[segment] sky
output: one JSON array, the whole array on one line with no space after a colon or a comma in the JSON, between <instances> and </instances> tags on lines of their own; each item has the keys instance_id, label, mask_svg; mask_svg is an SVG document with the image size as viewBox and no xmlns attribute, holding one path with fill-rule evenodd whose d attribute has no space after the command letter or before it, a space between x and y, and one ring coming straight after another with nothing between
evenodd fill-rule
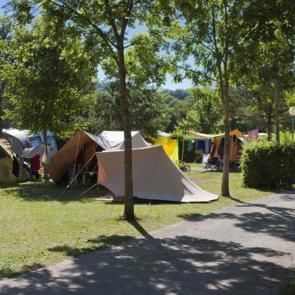
<instances>
[{"instance_id":1,"label":"sky","mask_svg":"<svg viewBox=\"0 0 295 295\"><path fill-rule=\"evenodd\" d=\"M171 75L167 75L165 84L160 87L163 89L169 89L173 90L178 89L184 89L191 88L193 85L191 81L187 79L186 79L179 83L175 83ZM4 13L3 12L3 8L2 10L3 5L7 4L8 1L6 0L0 0L0 14ZM145 30L146 29L141 26L138 27L138 28L133 31L136 33L137 33L145 31ZM101 73L100 71L99 75L102 76Z\"/></svg>"}]
</instances>

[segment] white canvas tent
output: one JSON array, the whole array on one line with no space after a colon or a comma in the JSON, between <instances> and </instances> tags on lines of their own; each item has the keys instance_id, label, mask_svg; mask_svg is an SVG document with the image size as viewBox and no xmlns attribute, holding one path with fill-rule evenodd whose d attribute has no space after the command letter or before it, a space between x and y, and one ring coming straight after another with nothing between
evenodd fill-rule
<instances>
[{"instance_id":1,"label":"white canvas tent","mask_svg":"<svg viewBox=\"0 0 295 295\"><path fill-rule=\"evenodd\" d=\"M204 191L187 178L180 170L167 156L161 146L154 146L152 147L146 147L133 150L133 184L134 196L144 199L180 202L208 202L218 199L217 195ZM96 153L98 164L98 182L118 196L124 196L124 150L113 150Z\"/></svg>"},{"instance_id":2,"label":"white canvas tent","mask_svg":"<svg viewBox=\"0 0 295 295\"><path fill-rule=\"evenodd\" d=\"M98 143L102 141L103 143L104 141L104 149L107 150L120 150L124 149L124 132L122 131L103 131L98 137ZM132 148L138 148L151 146L151 144L146 141L145 141L140 132L141 131L133 131L131 132L132 142Z\"/></svg>"}]
</instances>

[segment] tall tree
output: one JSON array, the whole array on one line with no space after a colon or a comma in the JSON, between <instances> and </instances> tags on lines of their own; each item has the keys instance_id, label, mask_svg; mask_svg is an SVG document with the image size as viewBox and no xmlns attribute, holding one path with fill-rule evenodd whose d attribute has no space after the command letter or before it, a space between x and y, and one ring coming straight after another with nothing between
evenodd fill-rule
<instances>
[{"instance_id":1,"label":"tall tree","mask_svg":"<svg viewBox=\"0 0 295 295\"><path fill-rule=\"evenodd\" d=\"M5 96L4 98L5 89L7 84L7 80L5 78L4 70L6 67L11 61L11 57L9 54L9 42L11 35L12 25L11 20L7 15L4 15L0 16L0 136L2 135L3 127L3 107Z\"/></svg>"},{"instance_id":2,"label":"tall tree","mask_svg":"<svg viewBox=\"0 0 295 295\"><path fill-rule=\"evenodd\" d=\"M280 138L280 119L281 115L284 111L284 103L283 92L291 87L294 79L294 48L295 18L294 20L295 7L288 1L272 1L263 0L259 1L250 1L243 15L243 22L244 30L243 41L237 46L236 63L235 71L239 77L254 93L257 99L258 107L266 112L267 116L269 139L271 138L272 126L272 121L274 121L276 137L277 142Z\"/></svg>"},{"instance_id":3,"label":"tall tree","mask_svg":"<svg viewBox=\"0 0 295 295\"><path fill-rule=\"evenodd\" d=\"M177 53L177 64L184 60L183 71L185 76L193 79L197 83L204 82L218 87L220 101L223 109L225 138L224 143L223 173L222 177L221 194L224 196L230 196L229 185L229 143L230 121L230 99L229 90L233 79L232 70L234 66L233 62L235 53L235 48L241 37L242 29L240 17L244 8L245 1L227 0L201 0L197 1L189 0L175 0L174 20L168 21L168 26L172 27L170 37L177 40L174 44L174 48ZM165 19L170 18L167 15Z\"/></svg>"},{"instance_id":4,"label":"tall tree","mask_svg":"<svg viewBox=\"0 0 295 295\"><path fill-rule=\"evenodd\" d=\"M132 46L126 50L125 55L126 68L128 75L126 75L126 85L128 89L128 97L130 110L131 128L143 131L146 134L153 135L157 129L162 129L167 116L165 115L166 107L163 94L157 91L157 88L163 83L167 69L169 66L165 57L159 54L160 46L157 38L146 33L141 32L134 35L131 39ZM97 131L107 125L113 129L122 129L122 113L120 109L119 78L115 62L112 58L107 58L101 63L106 79L105 83L100 85L96 108L100 110L99 116L95 116L97 121L94 125ZM107 107L104 113L105 106Z\"/></svg>"},{"instance_id":5,"label":"tall tree","mask_svg":"<svg viewBox=\"0 0 295 295\"><path fill-rule=\"evenodd\" d=\"M55 17L44 10L42 16L28 26L24 26L20 28L15 28L11 42L10 52L13 57L13 63L6 68L6 77L8 82L7 95L12 105L12 110L7 110L7 116L14 121L21 127L35 131L43 130L45 146L47 143L47 131L50 130L60 134L63 132L75 129L74 123L76 116L80 113L88 99L91 88L91 81L96 72L96 68L91 63L91 59L80 40L71 35L67 27L66 29L64 20Z\"/></svg>"},{"instance_id":6,"label":"tall tree","mask_svg":"<svg viewBox=\"0 0 295 295\"><path fill-rule=\"evenodd\" d=\"M128 220L135 220L134 209L132 171L132 153L131 130L130 113L128 95L128 89L126 81L127 74L126 57L126 48L133 47L128 36L129 29L133 27L137 24L139 19L145 15L152 1L136 0L87 0L83 1L69 0L37 0L33 1L26 0L29 2L41 5L42 9L58 9L60 13L68 18L68 23L74 23L82 31L85 36L92 36L97 43L96 45L100 47L105 56L112 58L116 67L119 79L120 104L123 121L125 148L125 200L124 212L123 217ZM12 4L18 4L14 0Z\"/></svg>"}]
</instances>

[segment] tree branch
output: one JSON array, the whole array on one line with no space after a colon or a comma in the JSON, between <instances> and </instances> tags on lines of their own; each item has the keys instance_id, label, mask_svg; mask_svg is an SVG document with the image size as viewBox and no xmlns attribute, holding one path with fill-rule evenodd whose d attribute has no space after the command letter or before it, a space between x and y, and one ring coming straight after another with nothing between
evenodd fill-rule
<instances>
[{"instance_id":1,"label":"tree branch","mask_svg":"<svg viewBox=\"0 0 295 295\"><path fill-rule=\"evenodd\" d=\"M120 35L122 39L124 37L129 20L129 16L130 17L133 6L135 3L134 4L133 0L129 0L125 10L125 14L126 14L124 18L123 16L122 22Z\"/></svg>"},{"instance_id":2,"label":"tree branch","mask_svg":"<svg viewBox=\"0 0 295 295\"><path fill-rule=\"evenodd\" d=\"M106 11L107 18L113 30L115 37L117 41L117 45L119 45L120 41L120 37L121 37L118 31L116 24L114 20L115 18L112 12L112 10L109 4L109 2L108 0L104 0Z\"/></svg>"},{"instance_id":3,"label":"tree branch","mask_svg":"<svg viewBox=\"0 0 295 295\"><path fill-rule=\"evenodd\" d=\"M91 20L89 16L81 14L75 9L66 3L62 0L58 0L63 4L58 3L53 0L47 0L54 5L64 9L68 9L78 17L83 20L85 21L94 28L97 33L103 40L108 48L109 48L110 52L113 56L117 63L117 57L113 49L114 46L117 50L117 45L110 40L106 35L101 28L100 28Z\"/></svg>"}]
</instances>

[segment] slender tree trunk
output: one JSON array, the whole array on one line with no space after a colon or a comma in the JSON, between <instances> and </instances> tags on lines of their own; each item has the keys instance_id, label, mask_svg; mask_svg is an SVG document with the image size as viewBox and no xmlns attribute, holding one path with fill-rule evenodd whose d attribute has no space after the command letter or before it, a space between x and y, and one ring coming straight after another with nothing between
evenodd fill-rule
<instances>
[{"instance_id":1,"label":"slender tree trunk","mask_svg":"<svg viewBox=\"0 0 295 295\"><path fill-rule=\"evenodd\" d=\"M269 110L266 115L267 115L267 135L268 141L271 141L272 139L272 114Z\"/></svg>"},{"instance_id":2,"label":"slender tree trunk","mask_svg":"<svg viewBox=\"0 0 295 295\"><path fill-rule=\"evenodd\" d=\"M0 137L2 137L3 131L3 104L4 92L7 82L5 80L1 80L3 81L0 81Z\"/></svg>"},{"instance_id":3,"label":"slender tree trunk","mask_svg":"<svg viewBox=\"0 0 295 295\"><path fill-rule=\"evenodd\" d=\"M275 80L274 85L274 110L275 124L275 128L276 140L279 144L280 142L280 122L279 105L280 104L279 97L279 87L278 82L279 81Z\"/></svg>"},{"instance_id":4,"label":"slender tree trunk","mask_svg":"<svg viewBox=\"0 0 295 295\"><path fill-rule=\"evenodd\" d=\"M228 85L225 81L222 86L221 92L223 104L224 112L224 132L225 130L224 138L224 145L223 166L222 182L221 191L221 195L224 196L228 197L230 196L229 185L229 166L230 144L230 136L229 138L230 128L229 107L229 92Z\"/></svg>"},{"instance_id":5,"label":"slender tree trunk","mask_svg":"<svg viewBox=\"0 0 295 295\"><path fill-rule=\"evenodd\" d=\"M3 99L2 92L0 92L0 137L2 137L3 131Z\"/></svg>"},{"instance_id":6,"label":"slender tree trunk","mask_svg":"<svg viewBox=\"0 0 295 295\"><path fill-rule=\"evenodd\" d=\"M48 170L48 163L49 159L48 150L48 145L47 130L43 130L43 137L45 149L45 160L42 164L44 169L44 176L45 180L48 180L49 179Z\"/></svg>"},{"instance_id":7,"label":"slender tree trunk","mask_svg":"<svg viewBox=\"0 0 295 295\"><path fill-rule=\"evenodd\" d=\"M120 97L121 109L123 120L124 135L125 147L124 156L125 186L124 211L123 218L129 221L135 220L134 207L133 191L132 158L132 149L131 126L128 101L128 92L126 84L126 69L124 57L124 50L123 46L118 50L119 72L119 83Z\"/></svg>"}]
</instances>

